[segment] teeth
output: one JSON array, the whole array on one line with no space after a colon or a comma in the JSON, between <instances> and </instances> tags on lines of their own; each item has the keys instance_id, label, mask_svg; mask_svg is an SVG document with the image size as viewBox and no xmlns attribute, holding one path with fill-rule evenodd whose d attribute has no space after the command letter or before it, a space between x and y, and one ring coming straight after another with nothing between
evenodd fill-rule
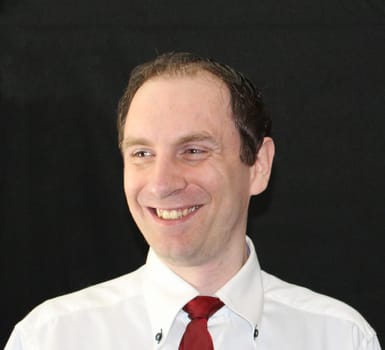
<instances>
[{"instance_id":1,"label":"teeth","mask_svg":"<svg viewBox=\"0 0 385 350\"><path fill-rule=\"evenodd\" d=\"M194 211L198 208L198 206L194 206L189 208L183 209L174 209L170 210L162 209L156 209L156 213L159 218L161 218L165 220L174 220L179 219L185 216L186 216Z\"/></svg>"}]
</instances>

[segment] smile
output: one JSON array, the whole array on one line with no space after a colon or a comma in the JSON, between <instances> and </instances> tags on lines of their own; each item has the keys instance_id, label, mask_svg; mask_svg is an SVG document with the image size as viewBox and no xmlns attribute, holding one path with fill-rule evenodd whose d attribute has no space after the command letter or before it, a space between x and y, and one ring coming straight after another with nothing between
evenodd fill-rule
<instances>
[{"instance_id":1,"label":"smile","mask_svg":"<svg viewBox=\"0 0 385 350\"><path fill-rule=\"evenodd\" d=\"M155 212L158 217L164 220L175 220L180 219L190 214L195 211L200 207L198 206L191 206L193 207L182 209L162 209L156 208Z\"/></svg>"}]
</instances>

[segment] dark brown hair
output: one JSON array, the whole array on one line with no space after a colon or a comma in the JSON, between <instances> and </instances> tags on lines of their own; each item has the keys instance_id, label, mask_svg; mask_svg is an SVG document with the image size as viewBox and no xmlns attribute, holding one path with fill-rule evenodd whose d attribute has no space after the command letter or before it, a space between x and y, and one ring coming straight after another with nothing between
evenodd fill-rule
<instances>
[{"instance_id":1,"label":"dark brown hair","mask_svg":"<svg viewBox=\"0 0 385 350\"><path fill-rule=\"evenodd\" d=\"M246 165L253 165L256 160L257 154L265 136L269 136L271 131L271 120L269 114L266 112L261 94L247 78L227 65L225 65L208 58L203 58L190 53L181 52L177 53L172 52L160 55L153 60L140 65L134 68L131 73L128 85L118 104L118 129L119 147L123 140L123 135L124 127L128 111L133 98L139 88L148 80L155 77L164 76L184 76L193 75L200 71L207 71L220 79L228 88L230 93L233 116L235 125L240 134L241 142L240 158Z\"/></svg>"}]
</instances>

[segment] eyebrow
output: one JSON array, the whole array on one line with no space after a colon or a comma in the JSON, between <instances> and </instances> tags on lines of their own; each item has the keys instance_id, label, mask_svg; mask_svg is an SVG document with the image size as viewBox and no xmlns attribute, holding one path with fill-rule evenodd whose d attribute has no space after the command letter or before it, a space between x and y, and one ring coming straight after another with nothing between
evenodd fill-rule
<instances>
[{"instance_id":1,"label":"eyebrow","mask_svg":"<svg viewBox=\"0 0 385 350\"><path fill-rule=\"evenodd\" d=\"M204 131L200 132L186 135L178 139L177 144L183 144L193 142L209 142L215 144L217 144L217 142L212 135Z\"/></svg>"},{"instance_id":2,"label":"eyebrow","mask_svg":"<svg viewBox=\"0 0 385 350\"><path fill-rule=\"evenodd\" d=\"M142 145L147 146L151 145L151 142L148 140L144 138L128 137L124 139L123 140L121 143L121 147L123 150L129 147L136 145Z\"/></svg>"},{"instance_id":3,"label":"eyebrow","mask_svg":"<svg viewBox=\"0 0 385 350\"><path fill-rule=\"evenodd\" d=\"M214 137L208 133L204 131L195 133L188 134L177 139L175 143L176 145L180 145L192 142L208 142L216 145L218 144ZM153 143L148 139L140 137L132 137L128 136L123 140L121 145L123 150L135 145L151 146Z\"/></svg>"}]
</instances>

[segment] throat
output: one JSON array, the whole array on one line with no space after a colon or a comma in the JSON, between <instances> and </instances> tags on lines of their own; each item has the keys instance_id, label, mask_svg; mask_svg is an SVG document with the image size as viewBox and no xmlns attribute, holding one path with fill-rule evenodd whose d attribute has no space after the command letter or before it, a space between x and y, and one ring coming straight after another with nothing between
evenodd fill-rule
<instances>
[{"instance_id":1,"label":"throat","mask_svg":"<svg viewBox=\"0 0 385 350\"><path fill-rule=\"evenodd\" d=\"M194 265L194 266L171 263L167 263L170 269L196 289L198 290L201 295L213 295L228 282L231 278L235 276L245 263L248 257L248 248L245 247L237 258L232 258L229 254L225 254L224 259L210 260L205 263Z\"/></svg>"}]
</instances>

